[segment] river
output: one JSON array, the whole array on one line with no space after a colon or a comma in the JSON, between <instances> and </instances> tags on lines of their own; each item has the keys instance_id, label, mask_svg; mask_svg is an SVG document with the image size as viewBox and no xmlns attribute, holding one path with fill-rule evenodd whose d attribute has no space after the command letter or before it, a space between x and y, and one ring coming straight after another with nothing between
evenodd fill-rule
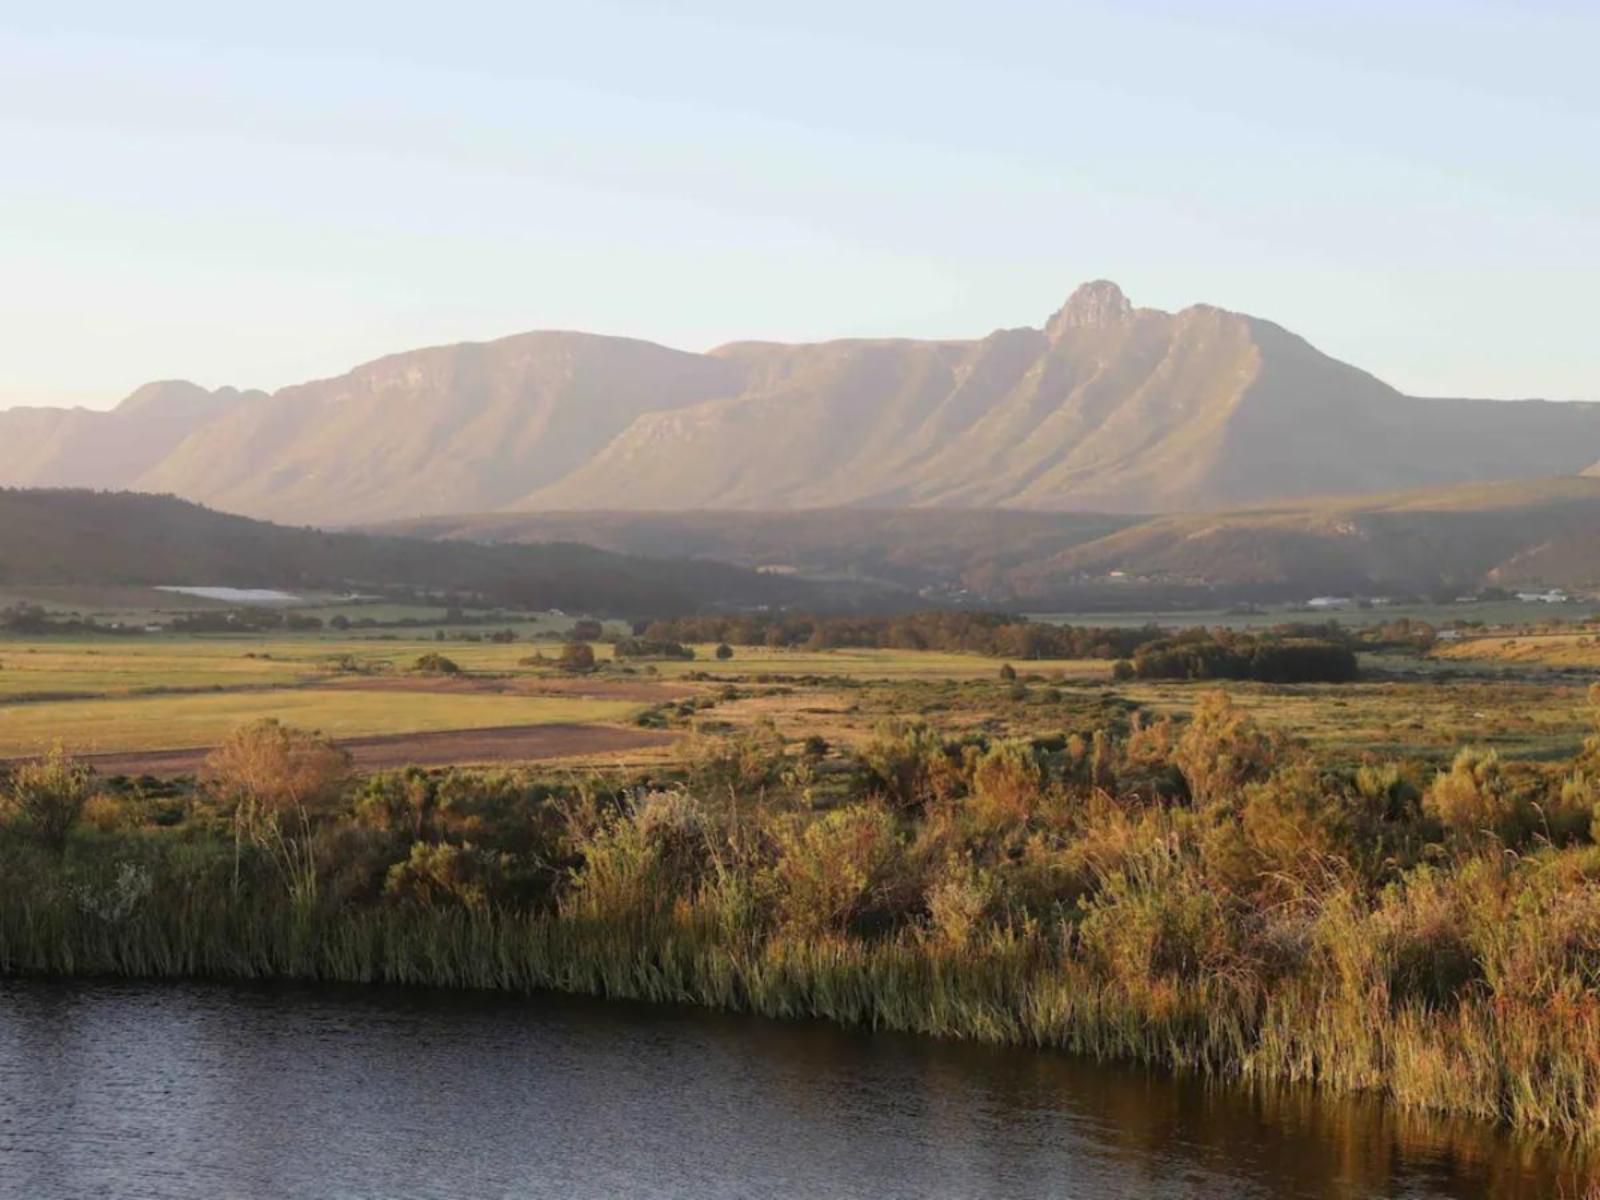
<instances>
[{"instance_id":1,"label":"river","mask_svg":"<svg viewBox=\"0 0 1600 1200\"><path fill-rule=\"evenodd\" d=\"M1555 1149L1475 1124L1402 1116L1374 1102L1329 1100L1298 1089L1270 1093L1046 1054L632 1004L378 988L0 980L0 1197L25 1199L495 1200L499 1198L812 1198L1262 1198L1385 1197L1517 1200L1582 1194L1557 1177L1570 1168Z\"/></svg>"}]
</instances>

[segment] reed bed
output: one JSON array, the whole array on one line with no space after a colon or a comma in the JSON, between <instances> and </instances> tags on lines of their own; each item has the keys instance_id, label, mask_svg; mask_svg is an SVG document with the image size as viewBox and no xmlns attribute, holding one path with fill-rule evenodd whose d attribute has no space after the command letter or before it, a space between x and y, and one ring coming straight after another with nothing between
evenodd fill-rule
<instances>
[{"instance_id":1,"label":"reed bed","mask_svg":"<svg viewBox=\"0 0 1600 1200\"><path fill-rule=\"evenodd\" d=\"M1067 1051L1267 1084L1298 1083L1593 1141L1600 1132L1600 870L1590 779L1600 760L1600 734L1578 762L1518 768L1470 753L1435 778L1413 779L1393 763L1332 777L1218 700L1183 727L1136 728L1051 748L1016 743L951 745L916 729L889 730L856 766L848 788L824 796L779 746L764 771L757 747L713 754L671 790L555 788L514 774L396 772L346 786L275 833L305 842L286 860L240 831L241 804L218 787L190 798L186 818L160 828L109 801L54 845L13 821L0 836L0 973L374 982L624 997ZM313 878L285 873L282 862L312 863Z\"/></svg>"}]
</instances>

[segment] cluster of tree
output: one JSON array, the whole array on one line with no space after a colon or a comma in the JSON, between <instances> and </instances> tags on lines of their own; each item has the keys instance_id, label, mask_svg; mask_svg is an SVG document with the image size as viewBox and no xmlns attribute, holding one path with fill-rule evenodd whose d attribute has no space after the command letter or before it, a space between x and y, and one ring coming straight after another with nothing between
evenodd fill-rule
<instances>
[{"instance_id":1,"label":"cluster of tree","mask_svg":"<svg viewBox=\"0 0 1600 1200\"><path fill-rule=\"evenodd\" d=\"M54 614L36 605L22 604L0 609L0 630L10 633L29 635L94 634L126 635L143 633L142 627L103 623L74 614Z\"/></svg>"},{"instance_id":2,"label":"cluster of tree","mask_svg":"<svg viewBox=\"0 0 1600 1200\"><path fill-rule=\"evenodd\" d=\"M1139 647L1128 666L1119 665L1118 676L1144 679L1249 680L1280 683L1313 682L1349 682L1359 676L1356 655L1345 641L1239 632L1221 629L1195 629Z\"/></svg>"},{"instance_id":3,"label":"cluster of tree","mask_svg":"<svg viewBox=\"0 0 1600 1200\"><path fill-rule=\"evenodd\" d=\"M668 640L655 640L647 638L631 637L618 640L614 648L615 657L619 659L665 659L692 660L695 656L693 650L679 642Z\"/></svg>"},{"instance_id":4,"label":"cluster of tree","mask_svg":"<svg viewBox=\"0 0 1600 1200\"><path fill-rule=\"evenodd\" d=\"M748 646L796 647L809 649L866 648L973 652L1012 659L1093 658L1109 660L1129 657L1142 646L1169 636L1158 627L1100 628L1033 622L1021 616L988 612L937 610L898 615L825 617L766 614L690 617L651 622L642 635L653 641L706 642Z\"/></svg>"},{"instance_id":5,"label":"cluster of tree","mask_svg":"<svg viewBox=\"0 0 1600 1200\"><path fill-rule=\"evenodd\" d=\"M183 614L174 618L170 623L171 631L187 633L225 633L278 631L303 632L317 631L324 628L324 621L320 618L294 612L268 608L245 608L223 611L205 611Z\"/></svg>"}]
</instances>

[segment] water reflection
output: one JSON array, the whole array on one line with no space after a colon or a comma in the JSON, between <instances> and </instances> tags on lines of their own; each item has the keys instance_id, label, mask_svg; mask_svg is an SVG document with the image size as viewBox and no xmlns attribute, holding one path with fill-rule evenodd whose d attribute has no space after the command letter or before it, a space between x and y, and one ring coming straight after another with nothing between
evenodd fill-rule
<instances>
[{"instance_id":1,"label":"water reflection","mask_svg":"<svg viewBox=\"0 0 1600 1200\"><path fill-rule=\"evenodd\" d=\"M0 981L0 1193L7 1196L314 1197L1304 1197L1529 1198L1578 1193L1573 1164L1551 1146L1482 1128L1395 1113L1371 1101L1328 1101L1301 1090L1248 1091L1029 1051L1005 1050L643 1006L376 989L35 983Z\"/></svg>"}]
</instances>

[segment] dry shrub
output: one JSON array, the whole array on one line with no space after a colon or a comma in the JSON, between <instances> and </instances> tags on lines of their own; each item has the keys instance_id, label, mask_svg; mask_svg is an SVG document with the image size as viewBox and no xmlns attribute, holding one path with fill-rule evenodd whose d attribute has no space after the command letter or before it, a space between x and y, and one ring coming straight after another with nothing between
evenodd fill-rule
<instances>
[{"instance_id":1,"label":"dry shrub","mask_svg":"<svg viewBox=\"0 0 1600 1200\"><path fill-rule=\"evenodd\" d=\"M1487 864L1475 861L1454 874L1445 874L1423 865L1409 874L1403 885L1387 888L1365 934L1381 952L1385 982L1393 1008L1413 1005L1435 1011L1454 1009L1470 987L1483 981L1483 971L1475 941L1475 931L1487 902L1498 890Z\"/></svg>"},{"instance_id":2,"label":"dry shrub","mask_svg":"<svg viewBox=\"0 0 1600 1200\"><path fill-rule=\"evenodd\" d=\"M233 802L236 846L247 840L268 856L295 901L308 904L315 900L318 860L313 825L339 801L352 773L349 755L316 733L297 729L269 719L236 729L206 760L202 778L213 792Z\"/></svg>"},{"instance_id":3,"label":"dry shrub","mask_svg":"<svg viewBox=\"0 0 1600 1200\"><path fill-rule=\"evenodd\" d=\"M1581 773L1553 786L1543 768L1532 764L1506 764L1494 750L1467 748L1458 753L1448 772L1440 772L1424 797L1424 810L1451 834L1464 841L1492 837L1511 847L1522 847L1540 838L1562 844L1588 835L1593 815L1593 799L1587 774Z\"/></svg>"},{"instance_id":4,"label":"dry shrub","mask_svg":"<svg viewBox=\"0 0 1600 1200\"><path fill-rule=\"evenodd\" d=\"M994 831L1022 824L1027 821L1037 803L1044 785L1044 773L1030 744L1019 739L998 742L978 758L972 772L972 794L966 807L980 830Z\"/></svg>"},{"instance_id":5,"label":"dry shrub","mask_svg":"<svg viewBox=\"0 0 1600 1200\"><path fill-rule=\"evenodd\" d=\"M1095 895L1085 903L1086 915L1079 929L1080 947L1098 971L1133 991L1157 981L1192 981L1230 972L1238 961L1234 934L1221 897L1207 884L1203 872L1173 839L1150 845L1100 880Z\"/></svg>"},{"instance_id":6,"label":"dry shrub","mask_svg":"<svg viewBox=\"0 0 1600 1200\"><path fill-rule=\"evenodd\" d=\"M1248 855L1257 898L1266 902L1285 900L1322 887L1344 875L1348 865L1344 857L1349 840L1346 804L1333 781L1324 777L1311 762L1301 761L1278 771L1265 781L1246 785L1239 815L1239 830ZM1220 851L1225 841L1217 837L1211 846Z\"/></svg>"},{"instance_id":7,"label":"dry shrub","mask_svg":"<svg viewBox=\"0 0 1600 1200\"><path fill-rule=\"evenodd\" d=\"M656 792L643 795L624 811L601 814L592 828L574 833L574 847L583 862L573 873L572 888L563 906L568 915L629 927L650 922L671 911L679 900L691 899L710 865L709 822L698 799L683 792Z\"/></svg>"},{"instance_id":8,"label":"dry shrub","mask_svg":"<svg viewBox=\"0 0 1600 1200\"><path fill-rule=\"evenodd\" d=\"M89 797L82 810L81 819L83 824L101 833L123 832L136 827L139 822L136 814L123 798L104 792L96 792Z\"/></svg>"},{"instance_id":9,"label":"dry shrub","mask_svg":"<svg viewBox=\"0 0 1600 1200\"><path fill-rule=\"evenodd\" d=\"M91 773L88 767L76 761L58 743L39 760L25 763L15 769L4 794L4 807L9 820L59 854L64 851L68 836L82 814L91 792Z\"/></svg>"},{"instance_id":10,"label":"dry shrub","mask_svg":"<svg viewBox=\"0 0 1600 1200\"><path fill-rule=\"evenodd\" d=\"M1202 696L1192 719L1172 750L1171 761L1181 771L1193 803L1201 806L1233 800L1246 783L1266 779L1284 759L1289 748L1282 737L1262 731L1248 715L1236 707L1227 692L1211 691Z\"/></svg>"},{"instance_id":11,"label":"dry shrub","mask_svg":"<svg viewBox=\"0 0 1600 1200\"><path fill-rule=\"evenodd\" d=\"M1469 747L1457 753L1449 772L1440 772L1424 798L1424 810L1449 832L1466 837L1487 834L1503 837L1509 832L1514 834L1513 821L1514 807L1498 753Z\"/></svg>"},{"instance_id":12,"label":"dry shrub","mask_svg":"<svg viewBox=\"0 0 1600 1200\"><path fill-rule=\"evenodd\" d=\"M924 722L890 722L881 726L872 740L862 749L860 756L871 789L896 809L910 809L960 794L965 785L961 764L936 730Z\"/></svg>"},{"instance_id":13,"label":"dry shrub","mask_svg":"<svg viewBox=\"0 0 1600 1200\"><path fill-rule=\"evenodd\" d=\"M778 917L787 928L802 934L839 933L870 916L892 917L904 902L907 874L894 818L878 804L857 804L811 819L796 815L775 828L778 857L772 872Z\"/></svg>"},{"instance_id":14,"label":"dry shrub","mask_svg":"<svg viewBox=\"0 0 1600 1200\"><path fill-rule=\"evenodd\" d=\"M763 720L737 735L728 737L697 736L688 748L687 755L689 773L697 788L707 795L731 795L741 797L758 793L778 781L782 774L787 760L785 739L770 720Z\"/></svg>"},{"instance_id":15,"label":"dry shrub","mask_svg":"<svg viewBox=\"0 0 1600 1200\"><path fill-rule=\"evenodd\" d=\"M455 905L479 911L487 909L492 895L504 873L505 855L472 847L417 842L413 844L407 859L390 867L384 882L384 894L391 899L426 906Z\"/></svg>"},{"instance_id":16,"label":"dry shrub","mask_svg":"<svg viewBox=\"0 0 1600 1200\"><path fill-rule=\"evenodd\" d=\"M936 876L926 895L928 915L928 939L934 944L951 949L960 949L971 945L979 931L992 919L997 902L997 891L992 873L978 869L969 861L951 860Z\"/></svg>"}]
</instances>

